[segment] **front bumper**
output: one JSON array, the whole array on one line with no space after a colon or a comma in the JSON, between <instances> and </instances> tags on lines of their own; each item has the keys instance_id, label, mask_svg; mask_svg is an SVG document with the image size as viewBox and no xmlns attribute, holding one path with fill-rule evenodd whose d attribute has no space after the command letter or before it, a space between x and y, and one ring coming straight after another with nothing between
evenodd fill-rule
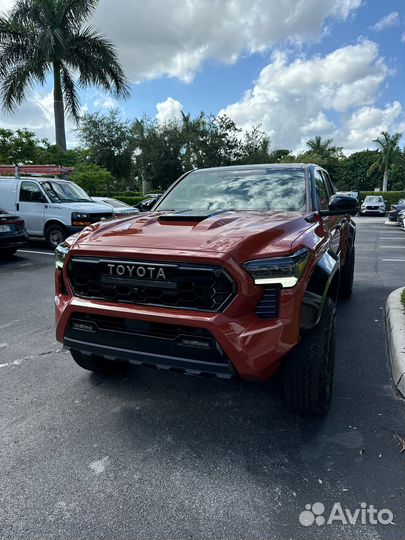
<instances>
[{"instance_id":1,"label":"front bumper","mask_svg":"<svg viewBox=\"0 0 405 540\"><path fill-rule=\"evenodd\" d=\"M364 207L366 208L361 208L361 213L364 214L384 215L385 215L386 212L384 208L380 208L376 209L370 208Z\"/></svg>"},{"instance_id":2,"label":"front bumper","mask_svg":"<svg viewBox=\"0 0 405 540\"><path fill-rule=\"evenodd\" d=\"M194 374L212 374L223 378L235 375L252 380L265 380L276 371L282 359L299 341L302 297L305 286L304 281L292 289L280 290L279 315L276 319L261 319L254 311L264 289L255 285L249 276L238 266L226 268L238 282L238 295L224 311L216 313L139 305L84 299L73 296L69 284L60 271L56 271L56 338L67 348L112 359L121 359L137 364L143 364L183 371ZM192 343L205 339L211 343L205 350ZM96 320L95 327L89 330L86 320L92 325ZM116 328L125 321L125 328ZM186 336L186 344L180 342Z\"/></svg>"}]
</instances>

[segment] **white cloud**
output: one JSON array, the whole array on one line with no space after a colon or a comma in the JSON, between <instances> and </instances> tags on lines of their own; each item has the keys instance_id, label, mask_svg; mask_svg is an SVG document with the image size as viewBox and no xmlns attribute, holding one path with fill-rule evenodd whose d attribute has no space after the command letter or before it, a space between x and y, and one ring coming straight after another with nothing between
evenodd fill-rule
<instances>
[{"instance_id":1,"label":"white cloud","mask_svg":"<svg viewBox=\"0 0 405 540\"><path fill-rule=\"evenodd\" d=\"M120 58L129 77L134 81L159 77L165 75L176 77L189 82L206 59L212 58L222 62L233 63L243 54L262 52L282 41L297 42L318 40L323 33L329 18L344 20L361 5L362 0L171 0L150 0L146 2L139 0L101 0L95 16L94 24L108 35L117 46Z\"/></svg>"},{"instance_id":2,"label":"white cloud","mask_svg":"<svg viewBox=\"0 0 405 540\"><path fill-rule=\"evenodd\" d=\"M2 12L6 12L13 6L14 2L14 0L0 0L0 13Z\"/></svg>"},{"instance_id":3,"label":"white cloud","mask_svg":"<svg viewBox=\"0 0 405 540\"><path fill-rule=\"evenodd\" d=\"M378 32L383 30L389 27L399 24L400 20L398 12L392 12L382 18L373 25L369 27L372 30Z\"/></svg>"},{"instance_id":4,"label":"white cloud","mask_svg":"<svg viewBox=\"0 0 405 540\"><path fill-rule=\"evenodd\" d=\"M53 92L49 92L29 91L27 98L16 110L12 115L0 110L0 127L13 130L20 129L27 129L34 132L39 139L47 138L53 143L55 139L54 128ZM65 118L68 146L72 146L74 142L74 123L67 117ZM82 111L86 110L86 106L83 106Z\"/></svg>"},{"instance_id":5,"label":"white cloud","mask_svg":"<svg viewBox=\"0 0 405 540\"><path fill-rule=\"evenodd\" d=\"M375 107L375 101L381 86L388 75L388 69L379 54L377 45L369 40L354 45L340 48L325 56L316 56L309 59L300 58L290 61L286 53L276 52L272 55L272 62L263 69L254 85L239 102L230 105L219 112L229 114L242 128L250 128L259 123L270 136L274 147L287 148L297 151L304 148L307 140L316 135L333 136L348 152L369 145L375 136L370 137L371 127L361 129L362 135L349 135L353 128L350 122L345 126L344 119L358 109L378 111ZM374 125L378 132L382 123L389 129L397 118L399 103L392 110L388 108Z\"/></svg>"},{"instance_id":6,"label":"white cloud","mask_svg":"<svg viewBox=\"0 0 405 540\"><path fill-rule=\"evenodd\" d=\"M401 104L397 101L387 105L382 109L372 106L368 106L362 107L353 112L347 121L343 133L336 133L336 142L349 148L353 151L363 149L365 146L372 147L372 141L377 138L381 131L404 132L405 125L402 119L403 115Z\"/></svg>"},{"instance_id":7,"label":"white cloud","mask_svg":"<svg viewBox=\"0 0 405 540\"><path fill-rule=\"evenodd\" d=\"M159 124L163 124L162 125L171 121L176 121L181 119L181 114L183 107L181 103L169 96L164 102L157 103L156 107L157 111L156 118Z\"/></svg>"}]
</instances>

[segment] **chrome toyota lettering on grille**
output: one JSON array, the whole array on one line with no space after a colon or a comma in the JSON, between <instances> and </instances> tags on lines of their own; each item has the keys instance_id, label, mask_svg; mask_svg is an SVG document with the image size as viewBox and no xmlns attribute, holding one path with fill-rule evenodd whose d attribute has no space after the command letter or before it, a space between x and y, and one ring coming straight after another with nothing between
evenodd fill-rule
<instances>
[{"instance_id":1,"label":"chrome toyota lettering on grille","mask_svg":"<svg viewBox=\"0 0 405 540\"><path fill-rule=\"evenodd\" d=\"M166 280L166 276L163 267L145 266L127 265L121 264L107 264L109 271L109 276L129 277L148 278L146 279L156 280L160 279L162 280Z\"/></svg>"}]
</instances>

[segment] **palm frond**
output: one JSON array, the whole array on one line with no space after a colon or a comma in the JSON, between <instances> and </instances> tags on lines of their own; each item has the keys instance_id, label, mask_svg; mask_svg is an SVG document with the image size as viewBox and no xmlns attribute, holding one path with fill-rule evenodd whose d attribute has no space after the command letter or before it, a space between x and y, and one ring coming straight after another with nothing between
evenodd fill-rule
<instances>
[{"instance_id":1,"label":"palm frond","mask_svg":"<svg viewBox=\"0 0 405 540\"><path fill-rule=\"evenodd\" d=\"M91 27L87 27L71 39L70 53L66 59L72 67L77 68L80 73L79 81L82 86L93 85L98 85L111 92L117 97L127 98L129 94L129 84L127 79L119 62L116 50L111 41L99 34Z\"/></svg>"},{"instance_id":2,"label":"palm frond","mask_svg":"<svg viewBox=\"0 0 405 540\"><path fill-rule=\"evenodd\" d=\"M61 70L62 88L65 101L65 106L68 112L77 123L80 118L79 112L80 108L79 98L77 94L76 87L75 83L69 70L66 66L62 65Z\"/></svg>"},{"instance_id":3,"label":"palm frond","mask_svg":"<svg viewBox=\"0 0 405 540\"><path fill-rule=\"evenodd\" d=\"M25 100L27 89L32 85L35 80L44 85L46 74L46 66L34 66L30 63L26 63L15 66L15 68L11 70L3 80L1 88L2 99L2 106L4 110L11 112Z\"/></svg>"}]
</instances>

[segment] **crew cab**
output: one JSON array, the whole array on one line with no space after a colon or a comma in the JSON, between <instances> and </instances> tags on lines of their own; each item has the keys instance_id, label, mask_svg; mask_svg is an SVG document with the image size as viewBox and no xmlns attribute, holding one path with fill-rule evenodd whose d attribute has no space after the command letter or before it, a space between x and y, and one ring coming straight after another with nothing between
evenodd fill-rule
<instances>
[{"instance_id":1,"label":"crew cab","mask_svg":"<svg viewBox=\"0 0 405 540\"><path fill-rule=\"evenodd\" d=\"M30 237L45 237L49 247L53 249L67 237L74 233L82 230L85 226L113 216L112 206L93 202L84 190L71 181L51 178L25 177L20 178L6 177L0 177L0 204L3 209L19 216L25 221L27 232Z\"/></svg>"},{"instance_id":2,"label":"crew cab","mask_svg":"<svg viewBox=\"0 0 405 540\"><path fill-rule=\"evenodd\" d=\"M151 366L199 375L223 378L239 377L250 380L266 380L278 371L282 371L285 403L292 411L304 415L321 415L327 412L331 399L335 352L335 319L337 298L348 298L352 292L355 255L355 225L350 217L359 211L356 198L337 194L326 170L315 165L295 164L234 166L195 170L180 177L159 200L150 212L108 223L92 225L68 239L56 249L56 337L71 353L77 364L87 370L110 374L124 370L131 364Z\"/></svg>"}]
</instances>

